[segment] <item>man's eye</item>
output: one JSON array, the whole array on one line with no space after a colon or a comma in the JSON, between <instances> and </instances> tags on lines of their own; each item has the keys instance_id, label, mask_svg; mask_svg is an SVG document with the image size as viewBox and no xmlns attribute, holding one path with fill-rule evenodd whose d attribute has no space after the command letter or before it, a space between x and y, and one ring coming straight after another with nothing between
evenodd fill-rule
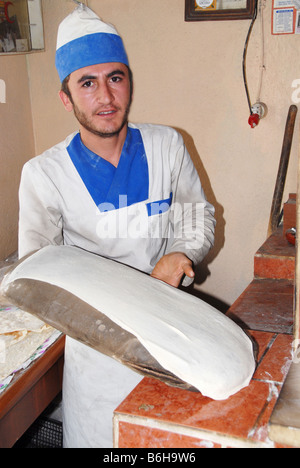
<instances>
[{"instance_id":1,"label":"man's eye","mask_svg":"<svg viewBox=\"0 0 300 468\"><path fill-rule=\"evenodd\" d=\"M91 81L87 81L83 83L83 87L88 88L92 86L93 86L93 82Z\"/></svg>"},{"instance_id":2,"label":"man's eye","mask_svg":"<svg viewBox=\"0 0 300 468\"><path fill-rule=\"evenodd\" d=\"M118 76L114 76L112 77L111 78L111 82L116 83L122 80L122 77Z\"/></svg>"}]
</instances>

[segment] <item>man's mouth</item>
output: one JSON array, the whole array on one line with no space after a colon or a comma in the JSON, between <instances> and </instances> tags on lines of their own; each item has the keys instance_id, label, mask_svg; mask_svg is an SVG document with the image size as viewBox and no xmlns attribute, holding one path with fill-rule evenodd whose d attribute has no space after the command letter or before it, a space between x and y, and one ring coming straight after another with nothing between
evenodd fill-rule
<instances>
[{"instance_id":1,"label":"man's mouth","mask_svg":"<svg viewBox=\"0 0 300 468\"><path fill-rule=\"evenodd\" d=\"M113 110L109 110L98 112L97 115L102 116L112 115L116 113L116 111L114 108Z\"/></svg>"}]
</instances>

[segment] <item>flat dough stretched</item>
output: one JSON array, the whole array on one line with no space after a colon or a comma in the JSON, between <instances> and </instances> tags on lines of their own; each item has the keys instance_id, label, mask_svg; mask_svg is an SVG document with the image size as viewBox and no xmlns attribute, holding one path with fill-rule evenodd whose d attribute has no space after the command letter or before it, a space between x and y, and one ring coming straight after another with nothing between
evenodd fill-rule
<instances>
[{"instance_id":1,"label":"flat dough stretched","mask_svg":"<svg viewBox=\"0 0 300 468\"><path fill-rule=\"evenodd\" d=\"M14 281L23 278L45 282L66 290L99 311L125 330L133 334L157 361L166 369L198 390L204 395L217 400L223 400L248 385L255 369L252 343L243 330L227 317L199 299L127 266L70 246L48 246L35 253L17 266L12 272L7 274L1 284L1 292L5 297L5 292Z\"/></svg>"}]
</instances>

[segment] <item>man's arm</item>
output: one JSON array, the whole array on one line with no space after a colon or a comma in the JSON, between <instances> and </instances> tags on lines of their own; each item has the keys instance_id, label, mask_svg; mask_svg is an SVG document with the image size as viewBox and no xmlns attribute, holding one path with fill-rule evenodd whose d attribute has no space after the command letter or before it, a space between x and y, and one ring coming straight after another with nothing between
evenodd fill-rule
<instances>
[{"instance_id":1,"label":"man's arm","mask_svg":"<svg viewBox=\"0 0 300 468\"><path fill-rule=\"evenodd\" d=\"M19 213L19 258L43 247L51 244L58 245L63 243L62 226L62 217L58 210L54 208L55 205L53 201L56 199L56 190L45 175L30 164L30 162L24 165L22 173L19 191L19 202L20 206Z\"/></svg>"},{"instance_id":2,"label":"man's arm","mask_svg":"<svg viewBox=\"0 0 300 468\"><path fill-rule=\"evenodd\" d=\"M152 276L162 280L173 286L177 287L183 278L183 285L187 286L193 282L194 275L193 266L199 264L205 257L214 243L214 231L215 227L214 208L206 199L198 174L182 140L179 134L176 156L174 162L172 177L173 203L172 201L172 219L173 237L169 242L167 254L160 259L152 272Z\"/></svg>"}]
</instances>

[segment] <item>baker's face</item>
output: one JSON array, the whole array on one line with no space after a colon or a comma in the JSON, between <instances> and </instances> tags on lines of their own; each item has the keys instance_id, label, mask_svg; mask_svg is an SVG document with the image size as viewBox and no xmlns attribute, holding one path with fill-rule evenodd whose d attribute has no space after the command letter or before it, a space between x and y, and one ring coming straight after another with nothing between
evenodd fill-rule
<instances>
[{"instance_id":1,"label":"baker's face","mask_svg":"<svg viewBox=\"0 0 300 468\"><path fill-rule=\"evenodd\" d=\"M108 138L118 134L123 129L127 122L131 101L131 87L128 68L124 64L118 63L107 63L88 66L71 73L68 85L71 97L67 96L62 90L60 96L65 106L68 111L73 111L83 130L99 136L103 138Z\"/></svg>"}]
</instances>

